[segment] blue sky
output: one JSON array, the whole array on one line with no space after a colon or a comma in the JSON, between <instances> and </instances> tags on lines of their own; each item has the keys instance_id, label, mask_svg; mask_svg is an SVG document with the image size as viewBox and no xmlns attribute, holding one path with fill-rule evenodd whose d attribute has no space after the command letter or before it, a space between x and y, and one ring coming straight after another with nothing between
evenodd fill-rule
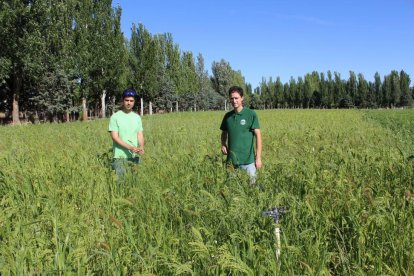
<instances>
[{"instance_id":1,"label":"blue sky","mask_svg":"<svg viewBox=\"0 0 414 276\"><path fill-rule=\"evenodd\" d=\"M200 53L204 56L206 69L211 75L211 63L224 58L234 70L240 70L246 81L252 84L253 88L258 86L263 77L275 79L280 76L282 83L288 82L291 77L297 78L313 71L325 72L329 70L341 73L341 79L348 79L350 70L356 73L362 73L368 81L373 81L375 72L379 72L382 78L393 70L403 70L409 74L414 84L414 0L351 0L347 1L275 0L228 0L191 1L187 0L162 1L158 0L113 0L113 6L119 4L122 9L122 18L121 27L126 37L130 38L132 23L142 23L151 34L170 32L181 51L190 51L196 56Z\"/></svg>"}]
</instances>

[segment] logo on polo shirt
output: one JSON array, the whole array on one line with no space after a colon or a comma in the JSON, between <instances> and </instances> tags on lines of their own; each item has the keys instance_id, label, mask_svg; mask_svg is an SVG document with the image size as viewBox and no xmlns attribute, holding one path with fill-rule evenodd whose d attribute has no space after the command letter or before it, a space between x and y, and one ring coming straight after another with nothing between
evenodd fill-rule
<instances>
[{"instance_id":1,"label":"logo on polo shirt","mask_svg":"<svg viewBox=\"0 0 414 276\"><path fill-rule=\"evenodd\" d=\"M247 120L244 119L240 120L240 124L243 125L247 124L246 123L246 121Z\"/></svg>"}]
</instances>

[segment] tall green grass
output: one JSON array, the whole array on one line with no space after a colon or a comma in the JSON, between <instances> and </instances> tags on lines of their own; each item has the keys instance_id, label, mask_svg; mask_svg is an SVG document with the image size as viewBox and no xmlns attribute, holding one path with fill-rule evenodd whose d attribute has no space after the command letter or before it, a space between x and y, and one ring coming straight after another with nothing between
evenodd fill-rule
<instances>
[{"instance_id":1,"label":"tall green grass","mask_svg":"<svg viewBox=\"0 0 414 276\"><path fill-rule=\"evenodd\" d=\"M107 131L108 119L84 123L56 124L0 128L0 272L7 274L139 274L143 275L186 274L202 275L231 274L241 275L288 274L414 274L414 250L411 243L414 239L414 167L408 156L414 151L410 137L414 130L413 122L414 112L410 109L403 117L398 111L279 110L258 112L263 134L263 166L256 186L250 186L244 174L229 175L223 165L224 158L220 153L220 125L223 112L211 112L166 114L143 117L146 149L142 164L135 168L123 184L119 184L111 168L111 141ZM280 220L282 231L282 253L278 262L275 256L275 240L272 220L261 215L262 211L287 204L290 209Z\"/></svg>"}]
</instances>

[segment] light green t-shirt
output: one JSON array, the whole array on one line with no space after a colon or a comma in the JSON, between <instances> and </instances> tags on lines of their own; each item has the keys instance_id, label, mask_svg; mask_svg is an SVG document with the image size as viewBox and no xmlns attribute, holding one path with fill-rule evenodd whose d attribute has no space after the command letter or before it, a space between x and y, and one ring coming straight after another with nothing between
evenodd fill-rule
<instances>
[{"instance_id":1,"label":"light green t-shirt","mask_svg":"<svg viewBox=\"0 0 414 276\"><path fill-rule=\"evenodd\" d=\"M111 116L109 126L109 132L113 131L117 132L121 140L128 144L135 146L139 146L139 144L137 136L138 132L143 131L142 121L139 115L134 112L125 113L124 111L120 110ZM132 158L132 153L128 150L113 142L113 148L114 158Z\"/></svg>"}]
</instances>

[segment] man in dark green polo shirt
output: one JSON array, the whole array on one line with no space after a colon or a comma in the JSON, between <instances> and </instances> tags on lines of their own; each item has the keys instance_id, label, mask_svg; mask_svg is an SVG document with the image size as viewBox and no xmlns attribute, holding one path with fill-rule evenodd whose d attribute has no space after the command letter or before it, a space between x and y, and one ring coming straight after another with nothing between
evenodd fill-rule
<instances>
[{"instance_id":1,"label":"man in dark green polo shirt","mask_svg":"<svg viewBox=\"0 0 414 276\"><path fill-rule=\"evenodd\" d=\"M230 102L233 107L233 110L225 114L222 122L220 128L222 130L221 139L221 150L224 155L227 155L227 162L233 165L236 169L239 168L246 170L251 179L251 183L255 183L256 177L256 170L262 167L261 155L262 149L262 142L259 121L256 112L243 106L243 89L237 86L233 86L228 90Z\"/></svg>"}]
</instances>

